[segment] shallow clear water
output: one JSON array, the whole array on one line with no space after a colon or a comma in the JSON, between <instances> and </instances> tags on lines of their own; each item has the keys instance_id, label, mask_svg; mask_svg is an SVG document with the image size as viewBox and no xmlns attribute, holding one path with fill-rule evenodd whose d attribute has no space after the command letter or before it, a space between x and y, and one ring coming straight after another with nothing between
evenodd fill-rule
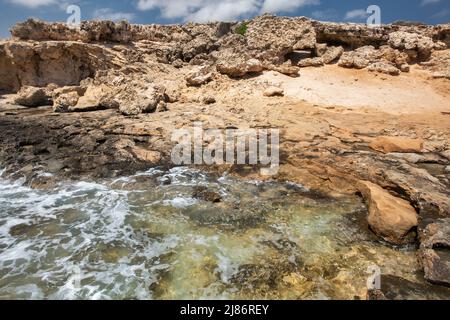
<instances>
[{"instance_id":1,"label":"shallow clear water","mask_svg":"<svg viewBox=\"0 0 450 320\"><path fill-rule=\"evenodd\" d=\"M413 283L423 284L413 248L393 248L379 242L364 228L365 208L359 197L333 199L315 194L296 184L247 182L239 181L228 177L212 178L201 172L185 168L176 168L169 171L152 170L130 177L93 183L83 182L63 184L50 191L33 190L17 182L0 179L0 298L71 299L261 299L269 298L292 299L344 299L365 298L368 267L376 263L381 269L382 273L401 277ZM222 203L212 203L192 198L193 190L199 184L222 195ZM446 298L446 293L425 289L406 293L406 297L419 298Z\"/></svg>"}]
</instances>

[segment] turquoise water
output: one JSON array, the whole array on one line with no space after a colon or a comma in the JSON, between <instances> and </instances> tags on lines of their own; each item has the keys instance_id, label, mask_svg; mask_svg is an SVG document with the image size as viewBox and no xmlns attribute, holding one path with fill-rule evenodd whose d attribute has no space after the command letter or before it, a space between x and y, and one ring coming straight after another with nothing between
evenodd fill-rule
<instances>
[{"instance_id":1,"label":"turquoise water","mask_svg":"<svg viewBox=\"0 0 450 320\"><path fill-rule=\"evenodd\" d=\"M0 298L29 299L338 299L366 298L367 267L377 264L384 274L395 275L416 283L423 283L413 248L393 248L377 241L365 227L366 208L358 197L331 198L315 194L301 186L289 183L263 183L255 181L241 181L225 176L215 178L199 171L185 168L177 168L167 171L154 169L128 177L114 180L63 183L50 190L33 190L24 185L22 181L11 182L0 178ZM222 201L217 204L193 198L194 188L200 185L221 195ZM419 291L410 294L417 298L442 298L442 294L431 291Z\"/></svg>"}]
</instances>

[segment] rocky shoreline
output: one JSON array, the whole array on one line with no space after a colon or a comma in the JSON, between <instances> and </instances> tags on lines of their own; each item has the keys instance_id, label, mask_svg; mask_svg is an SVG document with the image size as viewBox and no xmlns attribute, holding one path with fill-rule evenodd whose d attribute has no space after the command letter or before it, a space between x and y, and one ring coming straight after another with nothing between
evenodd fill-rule
<instances>
[{"instance_id":1,"label":"rocky shoreline","mask_svg":"<svg viewBox=\"0 0 450 320\"><path fill-rule=\"evenodd\" d=\"M359 193L365 200L368 208L368 226L383 240L396 245L417 243L418 257L428 282L450 286L450 131L450 82L450 25L432 26L413 26L391 25L373 29L362 25L321 23L304 18L284 18L265 15L249 21L236 23L190 24L183 26L146 26L107 22L84 22L77 32L61 24L47 24L33 19L12 28L13 39L0 43L0 88L4 94L0 96L0 163L8 176L15 178L25 177L32 188L51 188L60 179L94 179L125 175L156 166L171 166L170 156L173 145L171 138L173 130L190 126L197 121L203 122L204 127L224 130L230 128L281 128L281 167L274 179L297 182L315 191L334 195ZM396 108L407 107L409 101L379 100L387 109L371 108L370 94L363 108L351 107L342 103L316 103L306 95L293 94L289 84L322 71L343 76L329 85L337 88L364 86L386 87L394 95L406 89L409 82L436 93L436 97L418 93L424 107L398 112ZM262 179L256 170L242 166L225 166L206 170L227 171L247 179ZM318 81L330 81L325 76Z\"/></svg>"}]
</instances>

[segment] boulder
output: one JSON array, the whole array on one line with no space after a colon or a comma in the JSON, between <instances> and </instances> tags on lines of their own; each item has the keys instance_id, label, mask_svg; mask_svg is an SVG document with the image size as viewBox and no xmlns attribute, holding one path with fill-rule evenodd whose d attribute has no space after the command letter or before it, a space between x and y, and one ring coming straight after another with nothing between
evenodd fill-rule
<instances>
[{"instance_id":1,"label":"boulder","mask_svg":"<svg viewBox=\"0 0 450 320\"><path fill-rule=\"evenodd\" d=\"M204 66L193 69L187 76L186 79L187 84L191 86L200 86L212 80L213 74L211 68L208 66Z\"/></svg>"},{"instance_id":2,"label":"boulder","mask_svg":"<svg viewBox=\"0 0 450 320\"><path fill-rule=\"evenodd\" d=\"M227 75L231 77L237 78L245 76L247 74L248 70L247 64L245 60L239 57L237 57L233 55L228 58L223 58L217 62L216 67L217 71L223 74Z\"/></svg>"},{"instance_id":3,"label":"boulder","mask_svg":"<svg viewBox=\"0 0 450 320\"><path fill-rule=\"evenodd\" d=\"M196 187L195 187L193 192L192 197L197 199L209 202L217 203L222 201L222 197L216 192L212 191L207 188L203 186L198 186Z\"/></svg>"},{"instance_id":4,"label":"boulder","mask_svg":"<svg viewBox=\"0 0 450 320\"><path fill-rule=\"evenodd\" d=\"M68 108L68 112L75 112L92 111L102 109L114 109L119 107L118 102L113 99L113 90L106 85L103 84L98 86L92 85L88 86L84 95L80 97L75 105Z\"/></svg>"},{"instance_id":5,"label":"boulder","mask_svg":"<svg viewBox=\"0 0 450 320\"><path fill-rule=\"evenodd\" d=\"M344 52L344 48L341 46L331 46L327 48L327 49L322 55L321 57L324 63L325 64L329 64L341 57L341 56Z\"/></svg>"},{"instance_id":6,"label":"boulder","mask_svg":"<svg viewBox=\"0 0 450 320\"><path fill-rule=\"evenodd\" d=\"M281 88L272 86L272 87L267 88L263 93L264 96L269 97L280 96L284 96L284 90Z\"/></svg>"},{"instance_id":7,"label":"boulder","mask_svg":"<svg viewBox=\"0 0 450 320\"><path fill-rule=\"evenodd\" d=\"M401 71L393 65L391 63L385 62L374 62L376 63L372 63L368 66L368 70L372 72L375 72L387 74L395 76L399 75Z\"/></svg>"},{"instance_id":8,"label":"boulder","mask_svg":"<svg viewBox=\"0 0 450 320\"><path fill-rule=\"evenodd\" d=\"M54 100L53 107L53 111L56 112L68 112L70 108L74 107L77 103L80 97L76 91L71 91L73 92L63 93L57 96Z\"/></svg>"},{"instance_id":9,"label":"boulder","mask_svg":"<svg viewBox=\"0 0 450 320\"><path fill-rule=\"evenodd\" d=\"M370 64L370 60L366 57L366 55L360 52L355 51L352 51L348 52L344 52L340 58L338 64L340 67L351 68L361 69L365 68Z\"/></svg>"},{"instance_id":10,"label":"boulder","mask_svg":"<svg viewBox=\"0 0 450 320\"><path fill-rule=\"evenodd\" d=\"M160 101L165 101L166 98L165 93L165 87L153 84L147 85L143 83L135 84L131 83L124 88L122 93L117 98L120 104L120 108L119 109L121 113L128 116L137 115L143 113L155 112L157 108Z\"/></svg>"},{"instance_id":11,"label":"boulder","mask_svg":"<svg viewBox=\"0 0 450 320\"><path fill-rule=\"evenodd\" d=\"M371 45L358 48L357 50L343 53L339 61L338 65L342 67L362 69L369 66L369 70L372 71L394 75L400 74L400 67L402 71L408 72L409 68L408 64L410 60L407 54L398 50L392 48L388 46L382 46L378 49ZM335 49L338 55L341 50Z\"/></svg>"},{"instance_id":12,"label":"boulder","mask_svg":"<svg viewBox=\"0 0 450 320\"><path fill-rule=\"evenodd\" d=\"M322 66L324 65L324 61L322 57L317 57L313 58L308 58L300 60L298 64L299 67L317 67Z\"/></svg>"},{"instance_id":13,"label":"boulder","mask_svg":"<svg viewBox=\"0 0 450 320\"><path fill-rule=\"evenodd\" d=\"M375 150L385 153L390 153L394 152L403 153L421 153L425 142L421 139L413 139L405 137L397 137L381 136L376 138L370 143L370 147Z\"/></svg>"},{"instance_id":14,"label":"boulder","mask_svg":"<svg viewBox=\"0 0 450 320\"><path fill-rule=\"evenodd\" d=\"M411 243L415 238L415 234L414 230L418 225L418 217L414 208L405 200L395 197L385 190L377 185L367 181L360 181L359 188L365 199L368 204L369 212L368 219L368 223L371 229L379 236L390 243L397 244Z\"/></svg>"},{"instance_id":15,"label":"boulder","mask_svg":"<svg viewBox=\"0 0 450 320\"><path fill-rule=\"evenodd\" d=\"M450 286L450 218L441 219L433 223L429 224L421 234L420 238L421 242L418 254L419 261L423 268L425 275L425 279L433 283Z\"/></svg>"},{"instance_id":16,"label":"boulder","mask_svg":"<svg viewBox=\"0 0 450 320\"><path fill-rule=\"evenodd\" d=\"M328 44L326 43L316 43L315 45L314 52L317 57L321 57L327 52L328 48Z\"/></svg>"},{"instance_id":17,"label":"boulder","mask_svg":"<svg viewBox=\"0 0 450 320\"><path fill-rule=\"evenodd\" d=\"M252 58L252 59L247 60L246 64L247 72L250 73L258 73L263 71L264 69L264 68L260 60Z\"/></svg>"},{"instance_id":18,"label":"boulder","mask_svg":"<svg viewBox=\"0 0 450 320\"><path fill-rule=\"evenodd\" d=\"M86 91L86 88L81 86L64 86L66 87L56 88L53 92L53 112L69 112L69 108L74 107L77 103L80 97L84 95Z\"/></svg>"},{"instance_id":19,"label":"boulder","mask_svg":"<svg viewBox=\"0 0 450 320\"><path fill-rule=\"evenodd\" d=\"M282 61L285 55L295 50L314 49L316 42L316 32L309 19L301 18L296 18L278 17L266 14L255 18L248 24L248 29L245 35L247 41L247 45L250 50L266 51L265 61L270 62L277 62Z\"/></svg>"},{"instance_id":20,"label":"boulder","mask_svg":"<svg viewBox=\"0 0 450 320\"><path fill-rule=\"evenodd\" d=\"M216 100L214 96L210 95L206 95L201 98L202 103L207 105L216 103Z\"/></svg>"},{"instance_id":21,"label":"boulder","mask_svg":"<svg viewBox=\"0 0 450 320\"><path fill-rule=\"evenodd\" d=\"M300 68L297 66L292 66L291 62L290 61L286 61L286 62L280 65L272 66L269 69L276 71L282 74L284 74L293 77L297 77L299 74Z\"/></svg>"},{"instance_id":22,"label":"boulder","mask_svg":"<svg viewBox=\"0 0 450 320\"><path fill-rule=\"evenodd\" d=\"M44 88L40 88L31 86L23 86L17 94L17 96L14 101L16 104L28 107L35 107L47 105L52 105L52 98L48 94Z\"/></svg>"},{"instance_id":23,"label":"boulder","mask_svg":"<svg viewBox=\"0 0 450 320\"><path fill-rule=\"evenodd\" d=\"M388 44L393 48L401 50L406 52L413 60L417 58L425 59L429 58L433 50L445 49L446 47L444 43L434 42L432 38L420 34L401 31L397 31L389 34Z\"/></svg>"},{"instance_id":24,"label":"boulder","mask_svg":"<svg viewBox=\"0 0 450 320\"><path fill-rule=\"evenodd\" d=\"M343 47L339 46L340 47L329 46L331 47L325 47L324 52L320 52L320 56L312 58L309 58L303 59L298 62L298 66L301 67L317 67L322 66L325 64L329 64L341 57L341 56L344 52L344 51Z\"/></svg>"}]
</instances>

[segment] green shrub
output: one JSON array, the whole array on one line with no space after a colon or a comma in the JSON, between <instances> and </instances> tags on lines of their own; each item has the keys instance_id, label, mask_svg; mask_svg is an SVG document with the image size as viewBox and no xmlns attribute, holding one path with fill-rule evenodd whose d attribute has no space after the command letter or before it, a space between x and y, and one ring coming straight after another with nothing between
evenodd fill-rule
<instances>
[{"instance_id":1,"label":"green shrub","mask_svg":"<svg viewBox=\"0 0 450 320\"><path fill-rule=\"evenodd\" d=\"M248 29L248 27L247 23L243 23L241 24L236 28L235 33L239 34L243 36L245 35Z\"/></svg>"}]
</instances>

